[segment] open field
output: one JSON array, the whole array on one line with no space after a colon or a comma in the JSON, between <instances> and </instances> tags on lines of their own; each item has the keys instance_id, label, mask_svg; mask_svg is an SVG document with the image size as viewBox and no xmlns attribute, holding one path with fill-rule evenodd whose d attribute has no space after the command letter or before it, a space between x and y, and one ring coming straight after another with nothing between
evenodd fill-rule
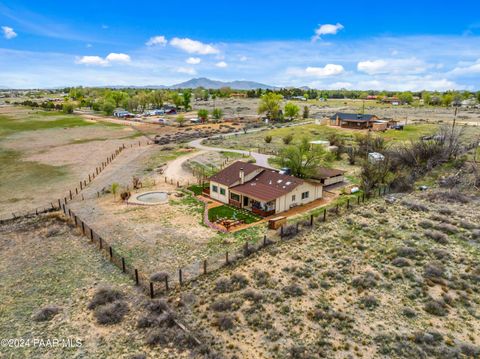
<instances>
[{"instance_id":1,"label":"open field","mask_svg":"<svg viewBox=\"0 0 480 359\"><path fill-rule=\"evenodd\" d=\"M130 279L102 257L86 239L70 228L54 214L27 220L19 220L0 228L0 275L2 279L2 289L0 293L0 337L5 338L40 339L44 340L65 339L80 340L81 347L65 348L61 346L39 348L32 345L21 348L2 347L0 357L11 358L57 358L76 357L99 358L103 357L130 358L133 354L144 353L150 358L181 356L177 353L169 351L160 352L145 344L145 333L136 328L137 319L143 310L145 299L131 284ZM100 325L95 318L94 311L87 308L94 292L102 286L109 286L123 293L123 303L126 303L128 310L120 324ZM56 308L58 313L51 318L34 318L41 308Z\"/></svg>"},{"instance_id":2,"label":"open field","mask_svg":"<svg viewBox=\"0 0 480 359\"><path fill-rule=\"evenodd\" d=\"M209 333L212 346L229 357L255 358L380 357L456 357L462 353L467 356L480 355L478 310L480 305L479 286L480 224L477 213L480 209L480 198L458 196L458 201L446 203L442 194L446 190L439 190L437 196L432 193L400 195L394 205L379 199L297 238L253 255L232 268L223 270L189 286L178 297L195 298L193 304L179 309L189 322ZM172 302L179 300L173 295Z\"/></svg>"},{"instance_id":3,"label":"open field","mask_svg":"<svg viewBox=\"0 0 480 359\"><path fill-rule=\"evenodd\" d=\"M2 160L2 170L0 174L0 216L7 216L14 212L33 209L38 206L44 206L65 194L65 190L75 187L81 179L123 143L128 144L137 140L135 131L128 127L112 124L100 124L84 120L74 115L67 115L57 112L32 111L21 108L4 107L0 109L0 156Z\"/></svg>"}]
</instances>

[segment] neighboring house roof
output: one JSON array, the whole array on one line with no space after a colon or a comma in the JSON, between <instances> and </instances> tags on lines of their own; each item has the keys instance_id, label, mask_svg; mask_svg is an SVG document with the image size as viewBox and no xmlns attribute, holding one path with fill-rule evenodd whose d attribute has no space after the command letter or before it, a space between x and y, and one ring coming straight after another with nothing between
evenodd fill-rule
<instances>
[{"instance_id":1,"label":"neighboring house roof","mask_svg":"<svg viewBox=\"0 0 480 359\"><path fill-rule=\"evenodd\" d=\"M343 113L342 113L337 113L330 118L334 121L338 116L341 120L352 121L358 122L359 121L370 121L378 118L376 115L366 114Z\"/></svg>"},{"instance_id":2,"label":"neighboring house roof","mask_svg":"<svg viewBox=\"0 0 480 359\"><path fill-rule=\"evenodd\" d=\"M341 175L342 175L347 171L345 171L338 169L332 169L324 167L319 167L316 172L313 178L318 179L325 179Z\"/></svg>"},{"instance_id":3,"label":"neighboring house roof","mask_svg":"<svg viewBox=\"0 0 480 359\"><path fill-rule=\"evenodd\" d=\"M248 182L232 187L231 190L236 193L240 193L263 201L270 201L289 193L298 186L305 182L304 181L293 176L285 175L279 173L273 170L265 168L261 173Z\"/></svg>"},{"instance_id":4,"label":"neighboring house roof","mask_svg":"<svg viewBox=\"0 0 480 359\"><path fill-rule=\"evenodd\" d=\"M265 168L249 163L240 161L236 161L216 174L210 177L210 181L212 181L228 186L232 186L235 182L239 180L239 174L241 169L243 169L245 176L251 173L260 168Z\"/></svg>"}]
</instances>

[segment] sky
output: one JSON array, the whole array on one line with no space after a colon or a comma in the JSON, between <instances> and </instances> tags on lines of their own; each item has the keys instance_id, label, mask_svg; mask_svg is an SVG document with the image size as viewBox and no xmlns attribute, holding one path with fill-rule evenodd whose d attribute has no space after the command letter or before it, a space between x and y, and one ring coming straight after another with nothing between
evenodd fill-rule
<instances>
[{"instance_id":1,"label":"sky","mask_svg":"<svg viewBox=\"0 0 480 359\"><path fill-rule=\"evenodd\" d=\"M396 3L353 1L258 1L244 0L240 2L214 1L86 1L79 2L0 0L0 87L17 88L47 88L69 86L126 86L171 85L196 77L205 77L222 81L249 80L276 86L306 86L319 89L341 89L411 91L432 90L480 90L480 0L458 0L453 2L406 0Z\"/></svg>"}]
</instances>

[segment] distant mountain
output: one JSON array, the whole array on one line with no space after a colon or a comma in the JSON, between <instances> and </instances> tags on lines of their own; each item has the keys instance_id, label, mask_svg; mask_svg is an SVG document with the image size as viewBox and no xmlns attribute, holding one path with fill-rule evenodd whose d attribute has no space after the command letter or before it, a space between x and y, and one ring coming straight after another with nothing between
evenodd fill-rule
<instances>
[{"instance_id":1,"label":"distant mountain","mask_svg":"<svg viewBox=\"0 0 480 359\"><path fill-rule=\"evenodd\" d=\"M173 89L190 88L195 88L202 87L208 89L218 89L224 87L229 87L236 90L248 90L261 88L262 89L276 89L277 87L256 82L252 81L232 81L228 82L213 80L206 78L193 78L193 79L177 84L168 87Z\"/></svg>"}]
</instances>

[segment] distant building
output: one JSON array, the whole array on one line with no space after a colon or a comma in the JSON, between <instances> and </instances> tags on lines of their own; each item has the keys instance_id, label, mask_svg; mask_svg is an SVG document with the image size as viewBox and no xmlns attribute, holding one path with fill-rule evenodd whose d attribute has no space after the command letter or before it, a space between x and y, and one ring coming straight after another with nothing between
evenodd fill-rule
<instances>
[{"instance_id":1,"label":"distant building","mask_svg":"<svg viewBox=\"0 0 480 359\"><path fill-rule=\"evenodd\" d=\"M343 128L360 129L370 129L376 131L385 131L388 127L388 122L380 119L375 115L367 114L338 113L330 117L330 126L338 126Z\"/></svg>"},{"instance_id":2,"label":"distant building","mask_svg":"<svg viewBox=\"0 0 480 359\"><path fill-rule=\"evenodd\" d=\"M316 172L311 178L314 180L318 180L323 186L327 186L343 182L344 180L344 175L345 171L338 169L334 169L323 167L319 167Z\"/></svg>"},{"instance_id":3,"label":"distant building","mask_svg":"<svg viewBox=\"0 0 480 359\"><path fill-rule=\"evenodd\" d=\"M115 109L113 113L113 116L121 118L133 117L133 115L129 112L123 109L119 108L117 109Z\"/></svg>"}]
</instances>

